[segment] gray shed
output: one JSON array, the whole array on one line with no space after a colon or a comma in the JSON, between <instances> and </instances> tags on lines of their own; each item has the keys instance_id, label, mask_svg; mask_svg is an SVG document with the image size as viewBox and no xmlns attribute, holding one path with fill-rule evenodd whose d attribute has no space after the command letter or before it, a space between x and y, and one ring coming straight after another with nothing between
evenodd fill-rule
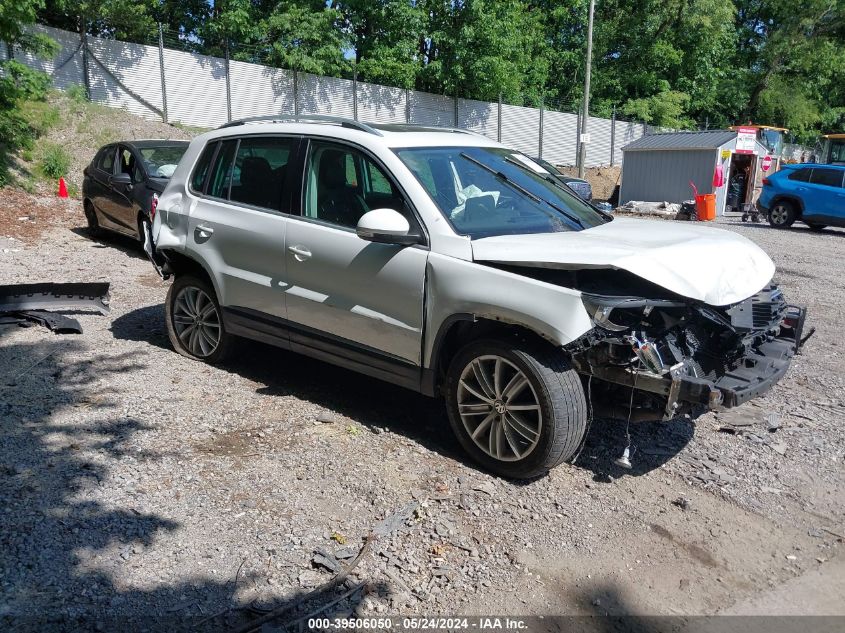
<instances>
[{"instance_id":1,"label":"gray shed","mask_svg":"<svg viewBox=\"0 0 845 633\"><path fill-rule=\"evenodd\" d=\"M716 193L716 214L723 214L726 206L729 180L739 166L754 177L758 170L757 157L766 155L766 148L757 141L754 151L736 154L737 131L714 130L714 131L662 133L644 136L622 148L623 153L622 178L619 203L624 204L629 201L670 202L678 203L694 198L690 182L695 184L700 194ZM752 181L739 202L752 201L756 179L748 179ZM714 188L714 176L718 165L722 166L723 184Z\"/></svg>"}]
</instances>

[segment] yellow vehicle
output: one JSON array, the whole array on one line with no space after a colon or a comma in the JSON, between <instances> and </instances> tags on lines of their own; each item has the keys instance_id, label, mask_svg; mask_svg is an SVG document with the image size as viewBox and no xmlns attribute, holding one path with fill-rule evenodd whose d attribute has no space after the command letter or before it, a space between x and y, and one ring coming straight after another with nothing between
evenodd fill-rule
<instances>
[{"instance_id":1,"label":"yellow vehicle","mask_svg":"<svg viewBox=\"0 0 845 633\"><path fill-rule=\"evenodd\" d=\"M738 131L742 128L754 128L757 132L757 139L761 144L765 146L769 154L778 162L782 154L784 142L784 134L789 131L788 129L774 126L754 124L750 124L730 126L730 130Z\"/></svg>"},{"instance_id":2,"label":"yellow vehicle","mask_svg":"<svg viewBox=\"0 0 845 633\"><path fill-rule=\"evenodd\" d=\"M845 133L839 133L835 134L823 135L824 145L821 162L825 164L845 165Z\"/></svg>"}]
</instances>

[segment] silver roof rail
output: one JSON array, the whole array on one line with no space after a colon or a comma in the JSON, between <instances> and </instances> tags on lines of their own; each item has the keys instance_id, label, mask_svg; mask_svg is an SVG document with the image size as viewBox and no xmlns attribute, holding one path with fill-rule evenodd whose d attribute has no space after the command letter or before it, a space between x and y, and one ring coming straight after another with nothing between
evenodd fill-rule
<instances>
[{"instance_id":1,"label":"silver roof rail","mask_svg":"<svg viewBox=\"0 0 845 633\"><path fill-rule=\"evenodd\" d=\"M401 123L385 123L383 124L374 124L378 128L386 131L409 132L441 132L466 134L484 137L484 135L471 129L446 126L441 126Z\"/></svg>"},{"instance_id":2,"label":"silver roof rail","mask_svg":"<svg viewBox=\"0 0 845 633\"><path fill-rule=\"evenodd\" d=\"M378 136L384 136L381 132L374 128L366 124L348 118L323 115L307 115L293 116L285 115L281 116L271 115L266 116L259 116L246 118L232 121L218 127L220 129L253 123L282 123L301 122L306 123L310 122L329 123L333 123L347 128L354 129Z\"/></svg>"}]
</instances>

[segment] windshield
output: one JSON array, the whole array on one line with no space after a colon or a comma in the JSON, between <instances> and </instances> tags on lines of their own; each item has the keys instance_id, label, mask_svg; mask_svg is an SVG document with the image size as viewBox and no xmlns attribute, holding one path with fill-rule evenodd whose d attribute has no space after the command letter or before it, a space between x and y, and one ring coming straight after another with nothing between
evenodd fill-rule
<instances>
[{"instance_id":1,"label":"windshield","mask_svg":"<svg viewBox=\"0 0 845 633\"><path fill-rule=\"evenodd\" d=\"M780 156L783 148L783 135L779 130L765 129L760 129L759 139L762 144L766 147L770 154L777 156Z\"/></svg>"},{"instance_id":2,"label":"windshield","mask_svg":"<svg viewBox=\"0 0 845 633\"><path fill-rule=\"evenodd\" d=\"M169 178L175 170L180 160L187 149L188 145L173 146L147 147L140 149L141 155L148 173L150 177Z\"/></svg>"},{"instance_id":3,"label":"windshield","mask_svg":"<svg viewBox=\"0 0 845 633\"><path fill-rule=\"evenodd\" d=\"M537 163L548 171L553 175L560 175L561 172L556 168L549 162L543 159L537 158L532 158L533 161Z\"/></svg>"},{"instance_id":4,"label":"windshield","mask_svg":"<svg viewBox=\"0 0 845 633\"><path fill-rule=\"evenodd\" d=\"M829 151L826 160L827 163L840 165L845 163L845 140L831 139L828 141L829 145Z\"/></svg>"},{"instance_id":5,"label":"windshield","mask_svg":"<svg viewBox=\"0 0 845 633\"><path fill-rule=\"evenodd\" d=\"M504 148L488 147L438 147L402 149L397 151L398 156L413 173L457 232L475 239L499 235L575 231L603 224L608 220L559 183L543 168L522 154Z\"/></svg>"}]
</instances>

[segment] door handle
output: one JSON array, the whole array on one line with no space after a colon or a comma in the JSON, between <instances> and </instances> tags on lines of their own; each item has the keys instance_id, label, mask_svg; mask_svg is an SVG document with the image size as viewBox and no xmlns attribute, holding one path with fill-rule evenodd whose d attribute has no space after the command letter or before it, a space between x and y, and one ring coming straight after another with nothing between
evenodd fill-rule
<instances>
[{"instance_id":1,"label":"door handle","mask_svg":"<svg viewBox=\"0 0 845 633\"><path fill-rule=\"evenodd\" d=\"M205 225L198 225L195 230L195 231L199 233L200 237L204 238L208 238L214 233L214 229Z\"/></svg>"},{"instance_id":2,"label":"door handle","mask_svg":"<svg viewBox=\"0 0 845 633\"><path fill-rule=\"evenodd\" d=\"M300 245L296 245L288 248L288 250L294 254L295 259L300 262L310 258L312 255L310 251L305 247Z\"/></svg>"}]
</instances>

